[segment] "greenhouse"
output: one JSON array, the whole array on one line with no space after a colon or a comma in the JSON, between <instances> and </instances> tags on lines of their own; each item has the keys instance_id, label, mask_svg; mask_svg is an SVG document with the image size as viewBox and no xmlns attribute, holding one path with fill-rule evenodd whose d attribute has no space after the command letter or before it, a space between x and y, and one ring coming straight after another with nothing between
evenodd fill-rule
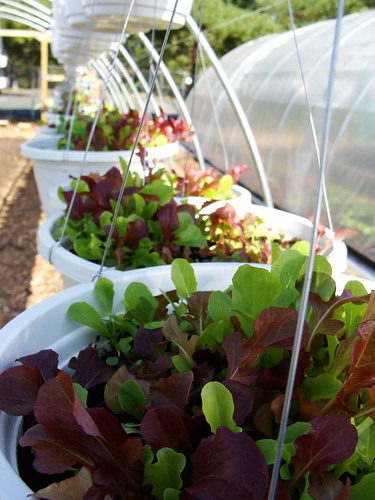
<instances>
[{"instance_id":1,"label":"greenhouse","mask_svg":"<svg viewBox=\"0 0 375 500\"><path fill-rule=\"evenodd\" d=\"M251 41L230 52L220 62L234 89L252 129L272 195L274 206L308 217L312 214L319 169L308 109L292 31ZM358 235L348 241L350 247L374 263L375 255L374 232L375 218L373 193L374 175L372 160L374 156L371 134L374 124L374 101L375 83L374 76L373 37L375 11L347 15L343 21L335 76L330 135L328 150L326 182L330 209L334 227L357 229ZM223 156L229 164L241 163L249 154L249 148L243 134L238 133L238 120L227 94L215 72L211 69L201 76L188 100L189 105L194 100L194 121L204 155L214 166L223 167ZM335 24L333 19L299 29L296 33L312 115L317 137L321 139L329 73L330 54ZM247 187L264 199L263 191L255 167L242 178ZM215 113L212 109L211 102L215 102Z\"/></svg>"},{"instance_id":2,"label":"greenhouse","mask_svg":"<svg viewBox=\"0 0 375 500\"><path fill-rule=\"evenodd\" d=\"M0 0L0 173L0 360L0 500L36 498L63 499L250 499L359 499L375 496L375 361L375 174L372 166L375 101L375 5L369 0L314 5L299 1L191 0Z\"/></svg>"}]
</instances>

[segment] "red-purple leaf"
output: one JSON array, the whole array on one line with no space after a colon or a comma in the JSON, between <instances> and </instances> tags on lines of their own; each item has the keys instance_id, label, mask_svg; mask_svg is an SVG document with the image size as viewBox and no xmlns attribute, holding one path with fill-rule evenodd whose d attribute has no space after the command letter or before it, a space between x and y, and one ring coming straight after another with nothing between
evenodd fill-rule
<instances>
[{"instance_id":1,"label":"red-purple leaf","mask_svg":"<svg viewBox=\"0 0 375 500\"><path fill-rule=\"evenodd\" d=\"M137 219L137 220L129 222L127 226L127 231L124 243L124 245L128 247L133 248L138 246L140 241L143 237L147 237L149 235L149 231L147 222Z\"/></svg>"},{"instance_id":2,"label":"red-purple leaf","mask_svg":"<svg viewBox=\"0 0 375 500\"><path fill-rule=\"evenodd\" d=\"M243 342L244 337L242 333L238 332L235 332L226 338L222 345L227 357L228 367L226 374L226 380L232 379L243 383L244 384L248 385L256 380L257 375L254 369L249 366L241 367L242 363L250 356L250 347Z\"/></svg>"},{"instance_id":3,"label":"red-purple leaf","mask_svg":"<svg viewBox=\"0 0 375 500\"><path fill-rule=\"evenodd\" d=\"M286 308L271 307L262 311L255 319L253 336L247 341L246 345L250 347L251 351L248 360L252 359L255 355L270 347L275 348L287 349L291 350L293 347L298 319L298 311L293 310ZM308 327L305 322L303 333L301 347L305 346L308 341Z\"/></svg>"},{"instance_id":4,"label":"red-purple leaf","mask_svg":"<svg viewBox=\"0 0 375 500\"><path fill-rule=\"evenodd\" d=\"M83 387L87 389L106 382L111 378L115 371L115 369L106 364L99 356L96 350L89 346L83 350L81 350L78 356L74 374L72 378L73 382L80 384Z\"/></svg>"},{"instance_id":5,"label":"red-purple leaf","mask_svg":"<svg viewBox=\"0 0 375 500\"><path fill-rule=\"evenodd\" d=\"M359 324L356 331L360 338L354 343L351 354L352 361L352 365L348 380L343 388L347 392L357 392L360 388L372 387L375 383L375 320L369 320Z\"/></svg>"},{"instance_id":6,"label":"red-purple leaf","mask_svg":"<svg viewBox=\"0 0 375 500\"><path fill-rule=\"evenodd\" d=\"M223 384L231 393L233 400L234 406L234 410L233 419L237 425L242 425L244 421L248 416L252 410L253 406L253 394L251 388L248 386L235 380L224 380Z\"/></svg>"},{"instance_id":7,"label":"red-purple leaf","mask_svg":"<svg viewBox=\"0 0 375 500\"><path fill-rule=\"evenodd\" d=\"M311 472L309 477L310 481L310 485L308 491L312 498L324 498L324 500L343 500L344 487L346 486L341 481L330 472L312 471ZM347 498L350 500L350 497Z\"/></svg>"},{"instance_id":8,"label":"red-purple leaf","mask_svg":"<svg viewBox=\"0 0 375 500\"><path fill-rule=\"evenodd\" d=\"M341 463L351 456L355 449L358 439L357 431L346 416L340 415L328 415L311 420L312 425L308 434L297 437L295 441L296 454L293 458L294 472L291 482L295 484L309 471L325 471L328 466Z\"/></svg>"},{"instance_id":9,"label":"red-purple leaf","mask_svg":"<svg viewBox=\"0 0 375 500\"><path fill-rule=\"evenodd\" d=\"M118 419L103 408L93 408L86 410L81 403L73 388L71 378L64 372L60 372L58 376L44 384L39 391L35 409L35 416L40 423L27 431L20 441L21 446L31 446L35 454L34 467L40 472L49 473L62 472L71 465L80 464L93 471L94 482L103 486L110 486L113 490L121 495L124 491L136 491L140 484L134 484L134 480L129 472L129 468L139 464L143 453L142 443L137 439L129 438Z\"/></svg>"},{"instance_id":10,"label":"red-purple leaf","mask_svg":"<svg viewBox=\"0 0 375 500\"><path fill-rule=\"evenodd\" d=\"M58 354L54 351L50 349L42 350L35 354L22 357L17 360L24 365L39 371L44 381L46 381L54 377L59 373L58 364Z\"/></svg>"},{"instance_id":11,"label":"red-purple leaf","mask_svg":"<svg viewBox=\"0 0 375 500\"><path fill-rule=\"evenodd\" d=\"M171 202L166 205L160 207L156 214L157 219L159 220L162 232L167 241L173 240L174 236L173 232L179 228L179 220L177 214L177 205L175 202Z\"/></svg>"},{"instance_id":12,"label":"red-purple leaf","mask_svg":"<svg viewBox=\"0 0 375 500\"><path fill-rule=\"evenodd\" d=\"M222 426L217 429L216 434L206 439L202 440L196 451L191 456L193 468L192 477L192 484L185 490L195 498L214 499L218 498L218 490L221 498L232 498L263 499L268 488L269 476L265 458L251 437L243 433L234 433L228 428Z\"/></svg>"},{"instance_id":13,"label":"red-purple leaf","mask_svg":"<svg viewBox=\"0 0 375 500\"><path fill-rule=\"evenodd\" d=\"M178 452L183 452L191 448L189 434L183 420L178 412L169 408L157 407L147 411L142 421L141 430L142 437L152 448L155 452L164 447L168 447L173 449Z\"/></svg>"},{"instance_id":14,"label":"red-purple leaf","mask_svg":"<svg viewBox=\"0 0 375 500\"><path fill-rule=\"evenodd\" d=\"M87 454L82 451L81 447L74 448L73 443L69 442L67 446L54 439L42 426L38 424L29 429L20 440L20 446L28 446L32 448L35 456L33 466L38 472L48 474L56 474L63 473L71 466L79 462L88 466L93 464Z\"/></svg>"},{"instance_id":15,"label":"red-purple leaf","mask_svg":"<svg viewBox=\"0 0 375 500\"><path fill-rule=\"evenodd\" d=\"M27 415L33 411L38 391L44 382L39 371L26 366L15 366L8 369L0 375L0 410L15 416Z\"/></svg>"},{"instance_id":16,"label":"red-purple leaf","mask_svg":"<svg viewBox=\"0 0 375 500\"><path fill-rule=\"evenodd\" d=\"M20 366L15 366L8 369L0 375L0 392L1 396L0 403L0 411L4 411L15 416L27 415L33 411L38 391L44 382L55 376L59 372L58 365L58 356L53 350L44 350L35 354L23 357L16 360L23 364Z\"/></svg>"},{"instance_id":17,"label":"red-purple leaf","mask_svg":"<svg viewBox=\"0 0 375 500\"><path fill-rule=\"evenodd\" d=\"M190 370L186 372L176 373L166 378L159 379L150 389L147 405L152 407L161 406L167 407L179 411L184 411L187 404L190 390L193 380L193 374Z\"/></svg>"}]
</instances>

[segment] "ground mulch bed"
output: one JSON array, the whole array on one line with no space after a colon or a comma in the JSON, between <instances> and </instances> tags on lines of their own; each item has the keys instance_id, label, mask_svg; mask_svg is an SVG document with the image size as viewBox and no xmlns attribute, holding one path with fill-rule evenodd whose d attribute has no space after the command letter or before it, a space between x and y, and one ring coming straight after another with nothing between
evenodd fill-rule
<instances>
[{"instance_id":1,"label":"ground mulch bed","mask_svg":"<svg viewBox=\"0 0 375 500\"><path fill-rule=\"evenodd\" d=\"M8 123L0 126L0 171L1 175L0 190L0 328L27 308L63 289L61 277L50 264L42 260L37 251L37 236L39 225L44 219L33 174L31 163L20 155L20 147L22 142L33 138L38 125L31 123Z\"/></svg>"}]
</instances>

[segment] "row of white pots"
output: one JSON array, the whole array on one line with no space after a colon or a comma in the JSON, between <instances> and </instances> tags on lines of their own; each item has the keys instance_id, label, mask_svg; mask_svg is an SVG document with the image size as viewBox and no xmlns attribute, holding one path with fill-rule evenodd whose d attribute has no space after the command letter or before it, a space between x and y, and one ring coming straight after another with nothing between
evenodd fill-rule
<instances>
[{"instance_id":1,"label":"row of white pots","mask_svg":"<svg viewBox=\"0 0 375 500\"><path fill-rule=\"evenodd\" d=\"M135 0L132 6L131 0L65 0L65 11L67 20L74 29L81 29L85 27L89 24L94 32L106 32L121 31L128 14L130 14L127 26L127 33L137 33L140 31L146 32L155 27L155 29L166 29L171 19L175 3L175 0ZM184 26L186 17L190 14L193 2L192 0L179 0L176 7L176 11L173 18L172 29L177 29Z\"/></svg>"},{"instance_id":2,"label":"row of white pots","mask_svg":"<svg viewBox=\"0 0 375 500\"><path fill-rule=\"evenodd\" d=\"M49 218L41 225L38 235L38 251L44 260L51 263L56 270L62 275L63 283L65 288L81 283L92 281L99 271L99 265L79 257L70 251L68 242L58 245L51 235L55 229L56 221L63 215L60 213ZM270 228L282 231L288 236L310 241L312 236L312 223L307 219L283 211L251 204L246 198L246 193L243 193L244 198L238 197L236 209L239 214L247 212L257 215L268 223ZM334 278L347 270L347 248L344 242L337 242L331 247L326 256L332 267ZM112 279L122 275L123 271L108 268L104 268L103 275ZM321 238L320 243L323 247L332 240L332 234L328 230L326 235ZM218 202L217 208L225 202ZM235 199L228 201L236 203Z\"/></svg>"},{"instance_id":3,"label":"row of white pots","mask_svg":"<svg viewBox=\"0 0 375 500\"><path fill-rule=\"evenodd\" d=\"M40 200L46 217L56 214L56 206L50 192L57 186L67 185L71 180L70 176L78 177L82 174L94 172L104 173L114 166L121 170L120 157L129 163L131 151L90 151L86 153L82 151L61 150L57 149L57 145L62 135L52 133L50 137L37 138L21 144L21 154L31 160ZM148 148L148 160L166 160L178 153L179 143L171 143L163 146ZM140 171L142 167L139 157L134 153L130 169Z\"/></svg>"},{"instance_id":4,"label":"row of white pots","mask_svg":"<svg viewBox=\"0 0 375 500\"><path fill-rule=\"evenodd\" d=\"M54 0L52 8L53 21L51 47L52 53L59 63L64 65L73 61L76 66L85 66L90 59L95 59L103 53L108 51L113 43L119 43L125 21L128 20L126 28L126 35L152 29L166 29L172 17L176 0L137 0L133 3L129 0ZM184 26L186 18L190 13L192 6L193 0L179 0L176 7L171 28L175 30Z\"/></svg>"}]
</instances>

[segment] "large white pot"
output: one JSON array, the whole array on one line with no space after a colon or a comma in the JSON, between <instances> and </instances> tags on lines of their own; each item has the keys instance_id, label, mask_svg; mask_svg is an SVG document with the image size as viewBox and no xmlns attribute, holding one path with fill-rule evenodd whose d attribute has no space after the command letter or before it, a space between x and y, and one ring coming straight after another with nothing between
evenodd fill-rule
<instances>
[{"instance_id":1,"label":"large white pot","mask_svg":"<svg viewBox=\"0 0 375 500\"><path fill-rule=\"evenodd\" d=\"M21 144L21 154L31 160L40 200L47 218L56 213L56 208L51 205L50 190L58 185L67 185L70 181L70 175L77 177L82 173L86 174L94 172L104 173L114 166L120 169L120 157L128 162L130 157L131 151L90 151L85 155L85 151L76 151L58 150L57 147L61 134L54 137L27 141ZM148 157L150 160L155 159L167 159L175 155L179 149L178 143L171 143L164 146L148 148ZM138 156L134 153L131 168L139 168L141 164Z\"/></svg>"},{"instance_id":2,"label":"large white pot","mask_svg":"<svg viewBox=\"0 0 375 500\"><path fill-rule=\"evenodd\" d=\"M59 246L50 234L54 231L57 220L62 217L62 213L49 218L41 225L38 234L38 251L44 260L51 263L56 270L61 273L64 287L69 287L81 283L92 281L98 273L100 266L94 263L77 256L69 250L70 242L67 240ZM288 237L297 237L302 240L311 240L312 232L312 225L310 221L304 218L282 211L248 204L247 211L262 218L267 221L269 228L283 230ZM328 253L326 256L331 265L334 278L341 275L347 269L347 250L346 245L342 242L338 242ZM104 268L104 275L111 278L115 278L118 274L122 272L114 269ZM331 235L328 231L328 235L323 236L321 240L322 245L329 241Z\"/></svg>"},{"instance_id":3,"label":"large white pot","mask_svg":"<svg viewBox=\"0 0 375 500\"><path fill-rule=\"evenodd\" d=\"M63 291L50 298L45 300L26 310L0 330L0 372L15 364L15 360L26 355L50 348L59 353L59 368L65 367L71 357L95 339L96 334L89 329L78 325L69 319L66 313L71 304L78 301L85 301L97 307L93 292L94 283L87 283ZM0 496L1 500L26 500L33 491L19 478L16 459L16 446L20 430L21 417L11 417L1 412L0 417ZM170 277L170 266L164 266L126 272L121 274L115 282L115 296L113 308L113 312L120 312L124 309L122 303L124 292L128 285L135 281L142 282L149 287L153 294L159 294L160 290L167 291L175 289ZM193 264L198 285L198 290L204 291L215 290L224 290L231 282L232 276L240 264L227 263Z\"/></svg>"},{"instance_id":4,"label":"large white pot","mask_svg":"<svg viewBox=\"0 0 375 500\"><path fill-rule=\"evenodd\" d=\"M175 3L175 0L135 0L129 18L127 29L127 33L136 33L142 31L147 31L155 27L155 29L166 29L171 19ZM131 6L131 0L82 0L82 6L85 13L88 18L92 23L93 30L108 32L114 31L121 32ZM173 18L172 29L177 29L184 26L186 18L190 13L193 4L193 0L179 0L177 6L175 14Z\"/></svg>"},{"instance_id":5,"label":"large white pot","mask_svg":"<svg viewBox=\"0 0 375 500\"><path fill-rule=\"evenodd\" d=\"M199 209L202 214L209 214L224 206L227 203L235 208L236 212L239 214L245 213L248 209L251 202L251 193L248 189L238 185L233 185L232 189L235 194L235 197L227 200L221 200L215 201L211 203L207 207L201 208L206 202L211 201L210 198L195 196L182 197L176 196L174 198L178 204L182 204L186 201L190 204L195 206Z\"/></svg>"}]
</instances>

